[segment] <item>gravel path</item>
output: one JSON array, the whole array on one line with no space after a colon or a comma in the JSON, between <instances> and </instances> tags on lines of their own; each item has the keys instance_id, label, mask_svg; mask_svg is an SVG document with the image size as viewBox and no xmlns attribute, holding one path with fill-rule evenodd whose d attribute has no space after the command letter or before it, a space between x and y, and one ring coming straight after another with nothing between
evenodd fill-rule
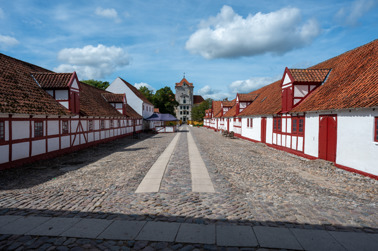
<instances>
[{"instance_id":1,"label":"gravel path","mask_svg":"<svg viewBox=\"0 0 378 251\"><path fill-rule=\"evenodd\" d=\"M255 143L239 139L230 139L205 128L189 128L192 134L208 170L215 189L216 193L191 193L191 184L186 132L182 132L163 179L160 192L135 194L136 189L149 169L172 140L175 134L142 135L141 139L125 138L47 161L43 161L17 169L1 171L0 182L0 215L33 215L116 219L191 222L201 224L217 223L278 226L332 230L378 232L378 181L338 169L328 162L320 160L311 161ZM20 237L3 237L6 241L10 238Z\"/></svg>"}]
</instances>

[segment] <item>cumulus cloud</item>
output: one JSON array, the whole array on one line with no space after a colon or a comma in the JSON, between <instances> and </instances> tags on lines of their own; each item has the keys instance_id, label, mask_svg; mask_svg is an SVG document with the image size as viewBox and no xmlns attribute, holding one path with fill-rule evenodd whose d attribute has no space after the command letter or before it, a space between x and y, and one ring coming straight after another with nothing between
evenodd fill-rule
<instances>
[{"instance_id":1,"label":"cumulus cloud","mask_svg":"<svg viewBox=\"0 0 378 251\"><path fill-rule=\"evenodd\" d=\"M344 25L349 26L355 26L358 24L358 20L367 12L371 10L377 3L377 0L355 0L350 6L341 8L337 13L336 16L337 21Z\"/></svg>"},{"instance_id":2,"label":"cumulus cloud","mask_svg":"<svg viewBox=\"0 0 378 251\"><path fill-rule=\"evenodd\" d=\"M63 63L53 70L59 72L69 72L76 71L81 79L83 77L91 79L102 78L113 73L116 69L128 65L130 61L128 54L121 48L113 46L109 47L100 44L96 47L92 46L93 45L88 45L82 48L66 48L62 50L58 53L58 59Z\"/></svg>"},{"instance_id":3,"label":"cumulus cloud","mask_svg":"<svg viewBox=\"0 0 378 251\"><path fill-rule=\"evenodd\" d=\"M228 93L226 93L216 89L214 89L208 85L206 85L197 91L197 94L201 95L204 99L206 99L210 98L214 100L222 100L225 98L229 98L231 95Z\"/></svg>"},{"instance_id":4,"label":"cumulus cloud","mask_svg":"<svg viewBox=\"0 0 378 251\"><path fill-rule=\"evenodd\" d=\"M277 80L280 78L262 77L254 77L246 80L238 80L233 82L229 85L229 89L230 89L232 93L248 93L252 91L256 90Z\"/></svg>"},{"instance_id":5,"label":"cumulus cloud","mask_svg":"<svg viewBox=\"0 0 378 251\"><path fill-rule=\"evenodd\" d=\"M156 89L150 85L146 83L142 82L138 83L135 83L134 86L138 89L143 86L147 87L148 89L154 91L152 92L156 92Z\"/></svg>"},{"instance_id":6,"label":"cumulus cloud","mask_svg":"<svg viewBox=\"0 0 378 251\"><path fill-rule=\"evenodd\" d=\"M251 56L270 52L280 54L308 45L320 34L321 30L316 20L312 19L308 20L304 23L301 22L301 14L299 9L295 8L284 8L275 12L264 14L260 12L254 15L249 14L245 19L239 15L229 6L223 6L220 12L217 16L211 17L207 20L201 22L197 31L192 34L186 44L186 49L194 54L198 54L208 59L221 58L235 58L245 56Z\"/></svg>"},{"instance_id":7,"label":"cumulus cloud","mask_svg":"<svg viewBox=\"0 0 378 251\"><path fill-rule=\"evenodd\" d=\"M96 15L107 18L112 19L118 22L120 22L120 19L118 18L118 14L116 10L112 8L108 9L104 9L100 7L98 7L97 9L96 7L95 13Z\"/></svg>"},{"instance_id":8,"label":"cumulus cloud","mask_svg":"<svg viewBox=\"0 0 378 251\"><path fill-rule=\"evenodd\" d=\"M0 44L1 48L4 48L14 46L20 43L19 42L16 38L13 37L0 35Z\"/></svg>"}]
</instances>

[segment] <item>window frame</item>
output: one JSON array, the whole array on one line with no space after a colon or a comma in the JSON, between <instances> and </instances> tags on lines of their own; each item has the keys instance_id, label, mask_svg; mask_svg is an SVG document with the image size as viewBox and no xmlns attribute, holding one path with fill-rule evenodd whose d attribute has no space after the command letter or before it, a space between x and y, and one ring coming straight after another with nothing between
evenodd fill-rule
<instances>
[{"instance_id":1,"label":"window frame","mask_svg":"<svg viewBox=\"0 0 378 251\"><path fill-rule=\"evenodd\" d=\"M33 130L34 134L33 133L33 138L40 138L44 137L44 125L43 120L34 120ZM40 123L41 126L39 126ZM37 125L38 124L38 127Z\"/></svg>"},{"instance_id":2,"label":"window frame","mask_svg":"<svg viewBox=\"0 0 378 251\"><path fill-rule=\"evenodd\" d=\"M62 132L61 130L62 135L66 135L69 134L69 125L68 120L62 120ZM67 127L65 130L64 124L67 123Z\"/></svg>"},{"instance_id":3,"label":"window frame","mask_svg":"<svg viewBox=\"0 0 378 251\"><path fill-rule=\"evenodd\" d=\"M250 128L253 128L253 118L250 118L250 122L249 125L250 123Z\"/></svg>"},{"instance_id":4,"label":"window frame","mask_svg":"<svg viewBox=\"0 0 378 251\"><path fill-rule=\"evenodd\" d=\"M273 132L276 133L281 133L282 131L282 117L274 117L273 120Z\"/></svg>"},{"instance_id":5,"label":"window frame","mask_svg":"<svg viewBox=\"0 0 378 251\"><path fill-rule=\"evenodd\" d=\"M0 121L0 142L6 141L5 140L5 121L1 120Z\"/></svg>"}]
</instances>

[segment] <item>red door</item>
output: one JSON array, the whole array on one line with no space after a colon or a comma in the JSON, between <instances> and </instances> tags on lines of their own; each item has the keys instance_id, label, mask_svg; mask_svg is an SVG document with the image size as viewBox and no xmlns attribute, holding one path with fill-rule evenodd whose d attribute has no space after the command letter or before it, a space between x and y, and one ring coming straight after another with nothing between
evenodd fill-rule
<instances>
[{"instance_id":1,"label":"red door","mask_svg":"<svg viewBox=\"0 0 378 251\"><path fill-rule=\"evenodd\" d=\"M335 162L336 160L336 154L337 132L337 119L336 115L328 115L326 116L320 116L319 129L319 158L330 161Z\"/></svg>"},{"instance_id":2,"label":"red door","mask_svg":"<svg viewBox=\"0 0 378 251\"><path fill-rule=\"evenodd\" d=\"M229 125L230 119L227 119L227 131L230 132Z\"/></svg>"},{"instance_id":3,"label":"red door","mask_svg":"<svg viewBox=\"0 0 378 251\"><path fill-rule=\"evenodd\" d=\"M262 143L266 143L266 117L262 117L261 120L261 141Z\"/></svg>"}]
</instances>

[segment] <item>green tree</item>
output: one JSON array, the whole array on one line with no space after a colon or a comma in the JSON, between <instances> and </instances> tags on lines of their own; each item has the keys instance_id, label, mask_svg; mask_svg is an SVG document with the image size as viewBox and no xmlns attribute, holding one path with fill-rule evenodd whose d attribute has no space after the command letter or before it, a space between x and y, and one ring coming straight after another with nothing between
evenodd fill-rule
<instances>
[{"instance_id":1,"label":"green tree","mask_svg":"<svg viewBox=\"0 0 378 251\"><path fill-rule=\"evenodd\" d=\"M97 88L105 90L109 85L110 85L108 81L102 81L91 79L89 80L82 80L81 82L88 84Z\"/></svg>"},{"instance_id":2,"label":"green tree","mask_svg":"<svg viewBox=\"0 0 378 251\"><path fill-rule=\"evenodd\" d=\"M201 103L197 105L193 106L192 111L192 119L193 121L197 121L199 122L203 121L203 117L205 116L205 110L210 109L212 104L212 102L213 100L209 98L210 99L207 99Z\"/></svg>"},{"instance_id":3,"label":"green tree","mask_svg":"<svg viewBox=\"0 0 378 251\"><path fill-rule=\"evenodd\" d=\"M141 86L138 90L152 103L153 103L154 95L153 90L147 89L149 88L145 86Z\"/></svg>"},{"instance_id":4,"label":"green tree","mask_svg":"<svg viewBox=\"0 0 378 251\"><path fill-rule=\"evenodd\" d=\"M167 86L158 90L157 90L154 96L153 101L155 108L159 108L160 113L167 113L171 114L175 116L175 107L179 105L175 98L175 94L172 91L170 87Z\"/></svg>"}]
</instances>

